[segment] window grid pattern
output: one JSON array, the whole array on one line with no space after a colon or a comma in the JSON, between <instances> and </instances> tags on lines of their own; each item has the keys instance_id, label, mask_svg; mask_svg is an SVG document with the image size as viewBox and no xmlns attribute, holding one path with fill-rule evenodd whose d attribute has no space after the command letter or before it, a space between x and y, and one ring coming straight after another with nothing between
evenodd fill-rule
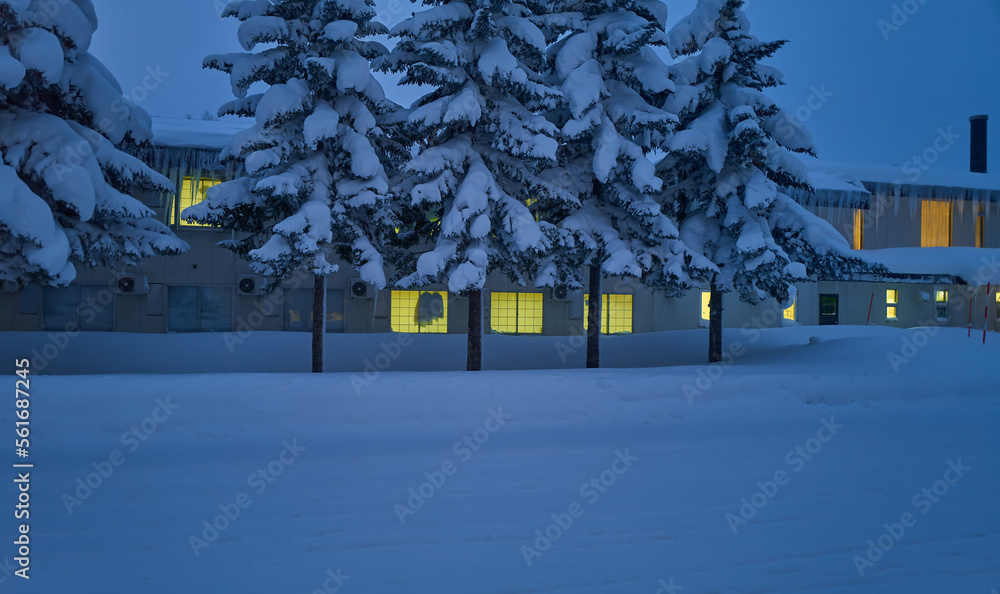
<instances>
[{"instance_id":1,"label":"window grid pattern","mask_svg":"<svg viewBox=\"0 0 1000 594\"><path fill-rule=\"evenodd\" d=\"M443 291L410 291L392 290L391 295L391 327L393 332L404 333L447 333L448 293ZM425 294L431 295L435 294L441 297L443 308L443 315L428 323L419 323L418 319L419 313L418 311L420 296Z\"/></svg>"},{"instance_id":2,"label":"window grid pattern","mask_svg":"<svg viewBox=\"0 0 1000 594\"><path fill-rule=\"evenodd\" d=\"M886 290L886 316L887 320L896 320L898 315L898 290Z\"/></svg>"},{"instance_id":3,"label":"window grid pattern","mask_svg":"<svg viewBox=\"0 0 1000 594\"><path fill-rule=\"evenodd\" d=\"M491 328L493 332L509 334L541 334L543 330L543 295L539 293L522 293L496 292L491 294Z\"/></svg>"},{"instance_id":4,"label":"window grid pattern","mask_svg":"<svg viewBox=\"0 0 1000 594\"><path fill-rule=\"evenodd\" d=\"M208 189L221 183L221 181L209 178L198 178L184 177L180 192L177 196L177 201L176 208L171 212L170 225L178 225L182 227L211 227L210 225L188 222L180 218L185 209L206 200Z\"/></svg>"},{"instance_id":5,"label":"window grid pattern","mask_svg":"<svg viewBox=\"0 0 1000 594\"><path fill-rule=\"evenodd\" d=\"M631 334L633 329L633 295L610 295L604 294L602 298L601 327L601 334ZM589 295L584 295L584 325L585 331L589 326Z\"/></svg>"}]
</instances>

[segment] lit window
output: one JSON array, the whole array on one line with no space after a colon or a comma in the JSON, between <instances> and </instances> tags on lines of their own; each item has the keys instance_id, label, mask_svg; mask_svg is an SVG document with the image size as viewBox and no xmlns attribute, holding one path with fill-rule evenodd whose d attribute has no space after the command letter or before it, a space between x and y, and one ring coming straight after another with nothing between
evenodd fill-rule
<instances>
[{"instance_id":1,"label":"lit window","mask_svg":"<svg viewBox=\"0 0 1000 594\"><path fill-rule=\"evenodd\" d=\"M512 334L541 334L543 329L542 325L543 309L543 295L539 293L520 293L496 292L491 294L491 327L494 332Z\"/></svg>"},{"instance_id":2,"label":"lit window","mask_svg":"<svg viewBox=\"0 0 1000 594\"><path fill-rule=\"evenodd\" d=\"M935 290L935 303L937 320L946 321L948 317L949 292L946 290Z\"/></svg>"},{"instance_id":3,"label":"lit window","mask_svg":"<svg viewBox=\"0 0 1000 594\"><path fill-rule=\"evenodd\" d=\"M887 320L896 320L898 312L898 290L886 290L886 316Z\"/></svg>"},{"instance_id":4,"label":"lit window","mask_svg":"<svg viewBox=\"0 0 1000 594\"><path fill-rule=\"evenodd\" d=\"M448 293L443 291L402 291L394 290L391 294L391 327L394 332L405 333L447 333L447 321Z\"/></svg>"},{"instance_id":5,"label":"lit window","mask_svg":"<svg viewBox=\"0 0 1000 594\"><path fill-rule=\"evenodd\" d=\"M610 295L604 294L602 298L601 334L627 334L632 333L633 295ZM584 326L586 330L589 326L589 296L584 295Z\"/></svg>"},{"instance_id":6,"label":"lit window","mask_svg":"<svg viewBox=\"0 0 1000 594\"><path fill-rule=\"evenodd\" d=\"M980 248L984 247L984 233L985 229L984 224L985 218L984 207L983 205L979 205L975 223L975 247Z\"/></svg>"},{"instance_id":7,"label":"lit window","mask_svg":"<svg viewBox=\"0 0 1000 594\"><path fill-rule=\"evenodd\" d=\"M852 249L857 250L862 250L864 242L864 223L865 221L864 210L860 209L856 209L854 212L853 233Z\"/></svg>"},{"instance_id":8,"label":"lit window","mask_svg":"<svg viewBox=\"0 0 1000 594\"><path fill-rule=\"evenodd\" d=\"M952 242L952 204L946 201L936 200L922 200L921 236L921 247L950 247Z\"/></svg>"},{"instance_id":9,"label":"lit window","mask_svg":"<svg viewBox=\"0 0 1000 594\"><path fill-rule=\"evenodd\" d=\"M538 202L538 197L531 197L525 200L524 204L530 208ZM540 214L537 210L533 214L534 220L538 223L541 219Z\"/></svg>"},{"instance_id":10,"label":"lit window","mask_svg":"<svg viewBox=\"0 0 1000 594\"><path fill-rule=\"evenodd\" d=\"M178 224L183 227L210 227L210 225L205 225L186 221L179 218L185 209L201 202L206 198L207 189L222 183L218 180L207 178L195 178L185 177L182 183L181 190L176 199L176 205L170 216L170 224L174 225Z\"/></svg>"},{"instance_id":11,"label":"lit window","mask_svg":"<svg viewBox=\"0 0 1000 594\"><path fill-rule=\"evenodd\" d=\"M710 320L710 305L711 293L707 291L702 292L702 297L701 318L704 322Z\"/></svg>"},{"instance_id":12,"label":"lit window","mask_svg":"<svg viewBox=\"0 0 1000 594\"><path fill-rule=\"evenodd\" d=\"M796 318L796 303L797 302L793 301L792 305L785 309L784 310L784 319L794 321Z\"/></svg>"}]
</instances>

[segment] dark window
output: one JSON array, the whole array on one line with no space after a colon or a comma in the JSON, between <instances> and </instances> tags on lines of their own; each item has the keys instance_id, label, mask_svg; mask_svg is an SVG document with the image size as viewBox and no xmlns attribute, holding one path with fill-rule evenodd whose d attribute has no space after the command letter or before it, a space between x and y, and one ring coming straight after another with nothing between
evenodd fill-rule
<instances>
[{"instance_id":1,"label":"dark window","mask_svg":"<svg viewBox=\"0 0 1000 594\"><path fill-rule=\"evenodd\" d=\"M112 331L114 324L114 295L108 287L100 285L73 285L66 287L46 288L43 297L43 317L42 324L44 330L55 330L78 329L84 331Z\"/></svg>"},{"instance_id":2,"label":"dark window","mask_svg":"<svg viewBox=\"0 0 1000 594\"><path fill-rule=\"evenodd\" d=\"M227 332L233 329L233 289L229 287L207 287L173 286L168 288L168 330L174 332Z\"/></svg>"},{"instance_id":3,"label":"dark window","mask_svg":"<svg viewBox=\"0 0 1000 594\"><path fill-rule=\"evenodd\" d=\"M308 289L299 289L284 292L284 328L288 331L312 331L313 291ZM328 289L326 300L326 333L345 333L345 291L341 289Z\"/></svg>"},{"instance_id":4,"label":"dark window","mask_svg":"<svg viewBox=\"0 0 1000 594\"><path fill-rule=\"evenodd\" d=\"M832 294L824 294L820 296L820 325L839 325L839 296Z\"/></svg>"}]
</instances>

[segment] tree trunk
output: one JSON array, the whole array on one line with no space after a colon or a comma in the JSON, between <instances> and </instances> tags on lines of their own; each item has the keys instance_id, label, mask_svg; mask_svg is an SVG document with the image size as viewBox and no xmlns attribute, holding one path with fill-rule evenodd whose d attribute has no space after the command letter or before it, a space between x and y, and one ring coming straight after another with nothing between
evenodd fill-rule
<instances>
[{"instance_id":1,"label":"tree trunk","mask_svg":"<svg viewBox=\"0 0 1000 594\"><path fill-rule=\"evenodd\" d=\"M722 307L723 296L716 286L714 282L710 286L710 296L709 307L710 311L709 328L709 363L722 362L722 325L723 305Z\"/></svg>"},{"instance_id":2,"label":"tree trunk","mask_svg":"<svg viewBox=\"0 0 1000 594\"><path fill-rule=\"evenodd\" d=\"M469 310L468 333L467 360L467 371L480 371L482 367L482 291L477 289L469 292Z\"/></svg>"},{"instance_id":3,"label":"tree trunk","mask_svg":"<svg viewBox=\"0 0 1000 594\"><path fill-rule=\"evenodd\" d=\"M587 368L600 368L600 343L602 312L602 305L601 266L591 264L590 270L587 338L587 349L586 364Z\"/></svg>"},{"instance_id":4,"label":"tree trunk","mask_svg":"<svg viewBox=\"0 0 1000 594\"><path fill-rule=\"evenodd\" d=\"M324 360L323 353L326 313L326 277L322 276L316 275L314 279L313 312L312 310L312 373L322 373L324 369Z\"/></svg>"}]
</instances>

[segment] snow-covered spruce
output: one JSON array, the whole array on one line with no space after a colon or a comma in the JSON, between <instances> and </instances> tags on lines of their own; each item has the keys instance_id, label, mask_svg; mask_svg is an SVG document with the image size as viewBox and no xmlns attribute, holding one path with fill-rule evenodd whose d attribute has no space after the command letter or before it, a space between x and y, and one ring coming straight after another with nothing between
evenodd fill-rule
<instances>
[{"instance_id":1,"label":"snow-covered spruce","mask_svg":"<svg viewBox=\"0 0 1000 594\"><path fill-rule=\"evenodd\" d=\"M689 252L679 240L676 224L662 211L657 199L663 187L648 156L652 152L665 151L679 120L675 114L662 108L675 90L667 68L653 48L666 46L665 22L668 14L664 4L656 0L632 0L621 2L582 0L564 0L550 4L551 13L537 19L551 44L547 54L554 83L565 97L548 115L561 132L560 163L546 174L559 181L580 202L559 221L560 242L547 259L539 277L539 285L580 285L581 264L599 268L605 275L638 277L676 294L692 286L689 262L711 271L712 264Z\"/></svg>"},{"instance_id":2,"label":"snow-covered spruce","mask_svg":"<svg viewBox=\"0 0 1000 594\"><path fill-rule=\"evenodd\" d=\"M235 137L222 158L235 160L245 168L246 176L209 189L206 200L183 211L184 218L240 232L240 238L222 244L249 259L252 270L274 279L274 285L300 269L322 278L338 269L330 260L334 253L357 267L363 280L381 289L386 283L380 244L393 221L387 198L388 184L380 146L385 140L376 118L393 107L370 72L370 60L386 53L382 45L362 38L386 32L384 27L370 20L376 15L371 1L312 0L308 1L244 1L227 4L222 16L240 19L239 40L247 52L207 57L204 66L228 73L236 99L224 105L219 113L255 118L256 125ZM248 88L259 81L271 86L261 94L248 94ZM252 52L259 44L268 44L267 49Z\"/></svg>"},{"instance_id":3,"label":"snow-covered spruce","mask_svg":"<svg viewBox=\"0 0 1000 594\"><path fill-rule=\"evenodd\" d=\"M396 113L391 129L415 148L413 157L405 164L403 177L396 193L404 225L399 236L405 247L430 248L414 260L398 262L400 286L419 286L443 281L453 293L468 293L482 289L489 272L498 269L522 286L535 276L540 255L548 250L555 235L554 225L536 221L536 213L562 208L576 200L539 172L556 161L557 128L538 113L556 106L561 93L547 86L540 71L545 67L546 38L530 18L534 15L526 5L469 0L462 2L434 2L394 28L390 34L400 42L388 56L374 62L381 71L402 72L401 85L426 85L431 89L410 108Z\"/></svg>"},{"instance_id":4,"label":"snow-covered spruce","mask_svg":"<svg viewBox=\"0 0 1000 594\"><path fill-rule=\"evenodd\" d=\"M151 139L150 116L123 97L121 87L99 60L87 52L98 21L91 0L64 0L55 11L25 0L0 0L0 173L0 280L65 286L76 278L76 265L95 266L132 265L151 255L180 253L189 247L155 218L155 213L130 194L138 190L174 191L169 181L126 152Z\"/></svg>"},{"instance_id":5,"label":"snow-covered spruce","mask_svg":"<svg viewBox=\"0 0 1000 594\"><path fill-rule=\"evenodd\" d=\"M665 181L664 202L678 221L683 243L713 262L719 269L708 279L718 292L736 292L742 300L754 304L770 297L788 305L795 299L794 282L823 277L831 280L867 270L866 264L852 255L848 245L829 225L782 194L781 187L810 191L806 166L794 152L815 156L812 140L807 130L764 94L764 90L781 84L781 73L758 62L776 52L785 42L762 42L749 34L750 23L742 9L743 0L699 0L696 9L669 32L670 48L675 57L683 58L671 67L671 78L678 87L664 106L681 117L681 129L670 139L668 156L658 164L658 172Z\"/></svg>"}]
</instances>

